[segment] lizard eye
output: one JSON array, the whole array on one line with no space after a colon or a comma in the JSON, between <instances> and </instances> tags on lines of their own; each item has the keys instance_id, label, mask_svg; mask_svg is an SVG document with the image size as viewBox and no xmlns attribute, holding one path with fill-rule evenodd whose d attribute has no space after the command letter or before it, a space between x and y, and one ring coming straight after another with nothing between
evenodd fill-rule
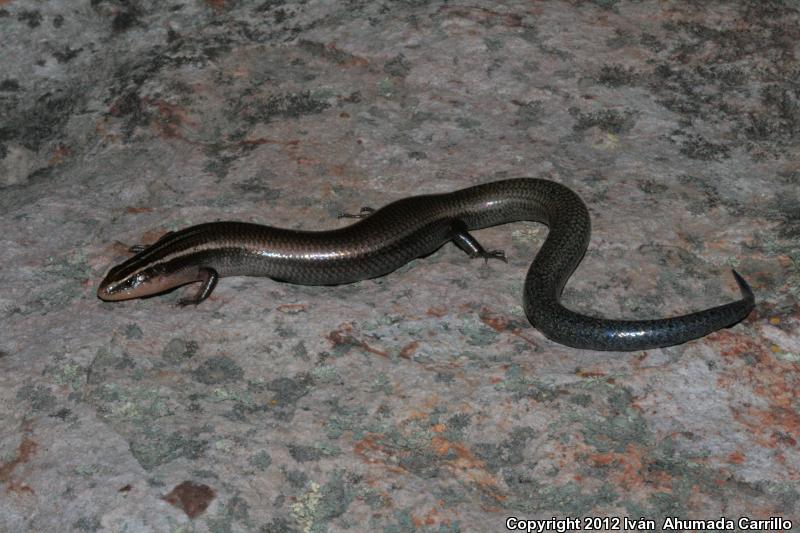
<instances>
[{"instance_id":1,"label":"lizard eye","mask_svg":"<svg viewBox=\"0 0 800 533\"><path fill-rule=\"evenodd\" d=\"M142 273L131 276L123 281L119 285L118 290L128 290L132 289L136 287L140 284L145 281L145 277Z\"/></svg>"}]
</instances>

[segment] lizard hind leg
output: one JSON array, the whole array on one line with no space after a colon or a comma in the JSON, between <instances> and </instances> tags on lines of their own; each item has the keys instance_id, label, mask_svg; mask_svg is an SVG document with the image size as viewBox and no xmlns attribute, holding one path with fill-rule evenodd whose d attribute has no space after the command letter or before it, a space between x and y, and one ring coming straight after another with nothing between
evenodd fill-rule
<instances>
[{"instance_id":1,"label":"lizard hind leg","mask_svg":"<svg viewBox=\"0 0 800 533\"><path fill-rule=\"evenodd\" d=\"M467 230L466 226L462 222L454 223L454 233L452 240L459 248L465 252L472 258L483 258L487 263L489 259L498 259L507 262L504 250L496 250L486 251L483 247Z\"/></svg>"}]
</instances>

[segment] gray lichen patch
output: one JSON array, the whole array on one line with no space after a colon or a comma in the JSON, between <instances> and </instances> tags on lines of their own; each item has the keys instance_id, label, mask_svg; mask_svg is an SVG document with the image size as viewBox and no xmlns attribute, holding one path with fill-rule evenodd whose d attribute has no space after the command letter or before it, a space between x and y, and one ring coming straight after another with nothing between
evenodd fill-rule
<instances>
[{"instance_id":1,"label":"gray lichen patch","mask_svg":"<svg viewBox=\"0 0 800 533\"><path fill-rule=\"evenodd\" d=\"M190 460L196 460L202 457L208 446L208 441L185 435L178 432L169 432L153 427L146 427L144 430L132 436L130 443L130 450L134 457L145 470L150 470L179 458L184 458Z\"/></svg>"},{"instance_id":2,"label":"gray lichen patch","mask_svg":"<svg viewBox=\"0 0 800 533\"><path fill-rule=\"evenodd\" d=\"M168 362L172 364L178 364L193 357L197 353L199 346L197 342L192 340L186 340L179 338L174 338L167 343L162 352L162 357Z\"/></svg>"},{"instance_id":3,"label":"gray lichen patch","mask_svg":"<svg viewBox=\"0 0 800 533\"><path fill-rule=\"evenodd\" d=\"M342 515L347 509L353 497L353 484L358 481L341 472L334 472L324 486L312 481L307 486L305 492L300 495L291 507L292 515L298 527L303 531L316 531L323 524L334 518Z\"/></svg>"},{"instance_id":4,"label":"gray lichen patch","mask_svg":"<svg viewBox=\"0 0 800 533\"><path fill-rule=\"evenodd\" d=\"M298 462L301 463L309 461L316 461L324 457L334 457L340 454L342 452L335 447L328 445L319 445L311 446L310 445L289 445L289 452L293 459Z\"/></svg>"},{"instance_id":5,"label":"gray lichen patch","mask_svg":"<svg viewBox=\"0 0 800 533\"><path fill-rule=\"evenodd\" d=\"M215 385L237 381L241 380L244 375L244 371L232 358L225 356L216 356L208 359L193 371L194 378L198 381L206 385ZM184 346L184 355L186 349Z\"/></svg>"},{"instance_id":6,"label":"gray lichen patch","mask_svg":"<svg viewBox=\"0 0 800 533\"><path fill-rule=\"evenodd\" d=\"M52 393L49 387L41 384L35 384L29 383L17 389L16 398L18 402L26 402L34 412L42 412L50 410L55 407L57 402L56 398Z\"/></svg>"},{"instance_id":7,"label":"gray lichen patch","mask_svg":"<svg viewBox=\"0 0 800 533\"><path fill-rule=\"evenodd\" d=\"M586 113L582 113L576 110L575 113L577 121L573 127L575 131L583 131L595 127L606 133L617 134L627 133L633 128L636 122L634 113L630 111L622 112L614 110L604 110Z\"/></svg>"},{"instance_id":8,"label":"gray lichen patch","mask_svg":"<svg viewBox=\"0 0 800 533\"><path fill-rule=\"evenodd\" d=\"M531 428L519 427L512 430L508 438L499 444L483 443L478 443L474 448L476 455L485 461L487 469L491 472L497 472L501 467L506 468L515 466L521 463L525 460L525 456L524 452L528 444L529 440L536 436L537 432Z\"/></svg>"},{"instance_id":9,"label":"gray lichen patch","mask_svg":"<svg viewBox=\"0 0 800 533\"><path fill-rule=\"evenodd\" d=\"M254 455L250 457L249 462L252 466L262 471L267 469L272 463L272 459L266 450L261 450Z\"/></svg>"}]
</instances>

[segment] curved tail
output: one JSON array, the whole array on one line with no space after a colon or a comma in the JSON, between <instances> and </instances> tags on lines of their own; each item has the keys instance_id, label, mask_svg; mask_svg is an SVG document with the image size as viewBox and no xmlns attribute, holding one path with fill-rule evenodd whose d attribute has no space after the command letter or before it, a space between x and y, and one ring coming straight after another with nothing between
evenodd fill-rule
<instances>
[{"instance_id":1,"label":"curved tail","mask_svg":"<svg viewBox=\"0 0 800 533\"><path fill-rule=\"evenodd\" d=\"M552 340L576 348L613 351L630 351L669 346L683 343L706 335L716 330L734 325L749 315L755 304L754 295L749 285L737 271L731 270L741 292L742 298L734 302L693 313L669 318L649 320L610 320L581 315L566 308L561 304L552 284L548 287L536 274L534 265L528 273L525 286L525 311L530 322L546 336Z\"/></svg>"}]
</instances>

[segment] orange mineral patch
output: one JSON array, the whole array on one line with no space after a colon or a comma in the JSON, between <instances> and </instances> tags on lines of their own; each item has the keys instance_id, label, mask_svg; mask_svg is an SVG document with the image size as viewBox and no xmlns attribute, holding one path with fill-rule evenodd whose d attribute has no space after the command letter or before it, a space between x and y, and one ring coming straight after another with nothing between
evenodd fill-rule
<instances>
[{"instance_id":1,"label":"orange mineral patch","mask_svg":"<svg viewBox=\"0 0 800 533\"><path fill-rule=\"evenodd\" d=\"M729 462L736 464L742 464L745 459L745 455L740 452L736 451L731 453L730 453L728 457Z\"/></svg>"},{"instance_id":2,"label":"orange mineral patch","mask_svg":"<svg viewBox=\"0 0 800 533\"><path fill-rule=\"evenodd\" d=\"M0 466L0 483L6 484L6 490L10 492L25 492L34 494L33 489L24 483L16 482L12 479L12 475L15 469L19 466L28 463L30 459L36 451L38 444L26 435L22 439L18 446L16 456L9 461Z\"/></svg>"},{"instance_id":3,"label":"orange mineral patch","mask_svg":"<svg viewBox=\"0 0 800 533\"><path fill-rule=\"evenodd\" d=\"M723 388L747 389L764 400L766 407L761 403L757 406L747 402L734 403L731 407L734 419L747 428L757 444L771 448L778 448L790 442L796 442L800 437L800 415L796 408L796 392L800 387L800 364L794 362L780 360L771 352L771 342L741 337L727 331L716 333L714 339L719 345L720 354L727 358L727 365L723 368L717 381L719 386ZM748 363L745 357L751 358Z\"/></svg>"}]
</instances>

